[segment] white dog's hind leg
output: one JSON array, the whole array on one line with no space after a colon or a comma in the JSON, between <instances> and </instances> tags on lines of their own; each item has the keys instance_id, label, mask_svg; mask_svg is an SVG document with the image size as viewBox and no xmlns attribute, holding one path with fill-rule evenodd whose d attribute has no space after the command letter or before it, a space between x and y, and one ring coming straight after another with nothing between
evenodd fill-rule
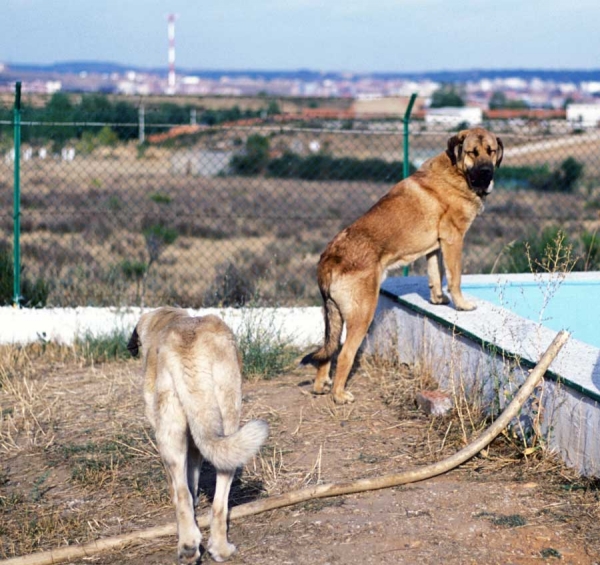
<instances>
[{"instance_id":1,"label":"white dog's hind leg","mask_svg":"<svg viewBox=\"0 0 600 565\"><path fill-rule=\"evenodd\" d=\"M199 484L202 462L202 457L191 436L188 434L187 470L188 478L188 483L191 494L192 494L194 506L198 506L199 494Z\"/></svg>"},{"instance_id":2,"label":"white dog's hind leg","mask_svg":"<svg viewBox=\"0 0 600 565\"><path fill-rule=\"evenodd\" d=\"M234 472L229 472L217 471L216 485L212 508L210 532L210 536L207 548L213 559L218 562L226 561L236 550L235 544L228 543L227 534L228 501L230 489L234 476Z\"/></svg>"},{"instance_id":3,"label":"white dog's hind leg","mask_svg":"<svg viewBox=\"0 0 600 565\"><path fill-rule=\"evenodd\" d=\"M202 537L195 520L193 500L188 481L188 443L191 439L188 434L187 424L183 410L177 398L169 391L161 390L157 418L156 440L158 448L167 472L170 477L171 491L175 508L178 533L178 550L179 562L187 564L194 563L200 558L200 545Z\"/></svg>"}]
</instances>

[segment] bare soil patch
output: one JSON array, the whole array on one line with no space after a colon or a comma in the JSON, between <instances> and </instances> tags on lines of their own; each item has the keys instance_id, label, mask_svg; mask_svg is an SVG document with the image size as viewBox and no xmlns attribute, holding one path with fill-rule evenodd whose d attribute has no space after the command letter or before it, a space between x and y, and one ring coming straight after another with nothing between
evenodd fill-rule
<instances>
[{"instance_id":1,"label":"bare soil patch","mask_svg":"<svg viewBox=\"0 0 600 565\"><path fill-rule=\"evenodd\" d=\"M578 478L545 453L524 457L509 437L503 437L462 467L435 479L398 488L310 502L230 523L230 538L239 548L231 563L256 565L294 563L517 564L559 563L582 565L600 563L600 494L594 482ZM29 350L0 356L0 559L169 523L174 519L162 469L142 407L140 362L115 362L89 366L68 355ZM365 361L349 384L358 401L352 406L335 406L329 398L310 394L312 369L300 369L269 381L245 382L244 418L261 417L270 421L272 435L259 456L240 472L232 490L231 505L321 482L344 481L396 472L446 457L464 444L470 434L455 416L432 419L417 410L410 394L397 394L398 383L409 389L423 380L405 367L385 371ZM165 538L85 560L99 564L155 564L176 563L176 539ZM205 465L199 514L208 510L214 477L209 465Z\"/></svg>"}]
</instances>

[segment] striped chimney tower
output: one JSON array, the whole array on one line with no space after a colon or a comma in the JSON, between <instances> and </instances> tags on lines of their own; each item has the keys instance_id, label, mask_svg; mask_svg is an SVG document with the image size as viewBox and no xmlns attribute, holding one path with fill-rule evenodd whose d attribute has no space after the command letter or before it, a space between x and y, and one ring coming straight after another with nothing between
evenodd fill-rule
<instances>
[{"instance_id":1,"label":"striped chimney tower","mask_svg":"<svg viewBox=\"0 0 600 565\"><path fill-rule=\"evenodd\" d=\"M175 24L176 14L169 14L167 18L168 24L168 62L169 68L168 73L167 94L171 95L175 94L176 86L175 61Z\"/></svg>"}]
</instances>

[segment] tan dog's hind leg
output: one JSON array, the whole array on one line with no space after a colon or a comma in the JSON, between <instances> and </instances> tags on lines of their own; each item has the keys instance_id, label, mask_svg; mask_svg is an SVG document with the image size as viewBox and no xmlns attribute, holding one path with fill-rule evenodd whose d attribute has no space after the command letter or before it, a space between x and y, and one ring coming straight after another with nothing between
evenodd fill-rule
<instances>
[{"instance_id":1,"label":"tan dog's hind leg","mask_svg":"<svg viewBox=\"0 0 600 565\"><path fill-rule=\"evenodd\" d=\"M467 311L476 309L476 305L466 300L462 295L461 286L462 255L463 243L462 238L457 237L453 238L451 243L445 240L441 240L441 248L446 269L446 275L448 283L448 288L455 306L457 310L462 310Z\"/></svg>"},{"instance_id":2,"label":"tan dog's hind leg","mask_svg":"<svg viewBox=\"0 0 600 565\"><path fill-rule=\"evenodd\" d=\"M450 301L448 297L442 292L443 267L441 250L439 249L435 251L427 254L427 268L428 280L430 291L430 302L433 304L448 304Z\"/></svg>"},{"instance_id":3,"label":"tan dog's hind leg","mask_svg":"<svg viewBox=\"0 0 600 565\"><path fill-rule=\"evenodd\" d=\"M345 386L359 348L366 335L375 313L378 299L379 279L368 281L356 281L360 289L355 291L357 296L350 294L346 297L347 305L338 300L346 326L346 338L338 357L332 391L334 401L339 404L354 402L354 397L350 392L345 390Z\"/></svg>"},{"instance_id":4,"label":"tan dog's hind leg","mask_svg":"<svg viewBox=\"0 0 600 565\"><path fill-rule=\"evenodd\" d=\"M322 394L326 393L331 386L332 381L329 375L331 365L331 361L327 361L322 364L318 366L316 376L313 387L313 392L316 394Z\"/></svg>"},{"instance_id":5,"label":"tan dog's hind leg","mask_svg":"<svg viewBox=\"0 0 600 565\"><path fill-rule=\"evenodd\" d=\"M210 535L207 548L213 559L218 562L226 561L236 550L236 546L228 542L227 533L228 498L231 485L234 477L234 473L217 471L216 485L212 508Z\"/></svg>"}]
</instances>

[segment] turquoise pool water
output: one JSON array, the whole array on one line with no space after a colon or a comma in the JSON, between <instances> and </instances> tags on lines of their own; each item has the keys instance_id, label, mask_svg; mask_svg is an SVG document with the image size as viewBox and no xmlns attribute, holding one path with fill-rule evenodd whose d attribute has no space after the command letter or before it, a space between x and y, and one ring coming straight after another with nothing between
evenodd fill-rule
<instances>
[{"instance_id":1,"label":"turquoise pool water","mask_svg":"<svg viewBox=\"0 0 600 565\"><path fill-rule=\"evenodd\" d=\"M600 348L600 273L596 273L597 278L587 277L580 279L569 279L558 282L539 280L531 280L533 276L529 275L529 281L522 275L507 276L499 279L498 284L467 282L463 283L462 288L465 293L500 306L534 322L540 322L545 326L557 331L565 329L571 332L572 337L596 347Z\"/></svg>"}]
</instances>

